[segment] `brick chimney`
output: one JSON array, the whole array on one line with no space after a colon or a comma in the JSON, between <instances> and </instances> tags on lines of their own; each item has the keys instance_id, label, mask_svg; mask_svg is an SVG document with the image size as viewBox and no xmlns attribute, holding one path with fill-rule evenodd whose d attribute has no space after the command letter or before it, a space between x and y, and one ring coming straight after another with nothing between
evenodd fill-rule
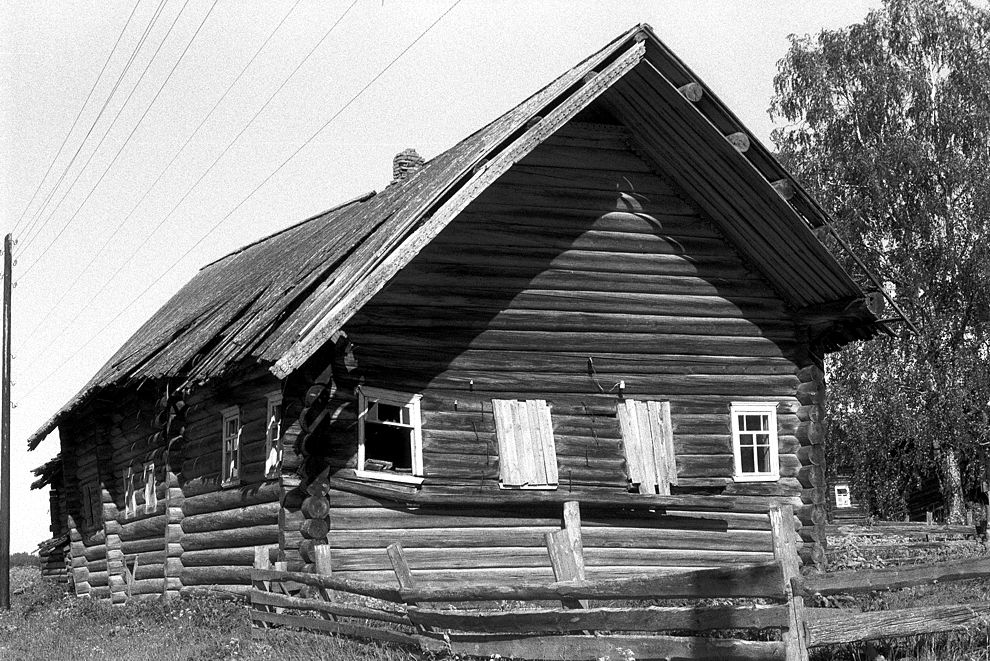
<instances>
[{"instance_id":1,"label":"brick chimney","mask_svg":"<svg viewBox=\"0 0 990 661\"><path fill-rule=\"evenodd\" d=\"M393 160L393 177L392 184L398 183L404 181L409 178L422 167L425 161L416 151L415 149L409 148L398 153Z\"/></svg>"}]
</instances>

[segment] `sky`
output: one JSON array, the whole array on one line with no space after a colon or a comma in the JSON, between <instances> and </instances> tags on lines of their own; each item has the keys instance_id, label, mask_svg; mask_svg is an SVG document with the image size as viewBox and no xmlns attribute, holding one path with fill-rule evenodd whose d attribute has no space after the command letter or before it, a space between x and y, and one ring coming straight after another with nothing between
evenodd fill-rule
<instances>
[{"instance_id":1,"label":"sky","mask_svg":"<svg viewBox=\"0 0 990 661\"><path fill-rule=\"evenodd\" d=\"M0 230L14 234L13 362L11 551L30 551L49 536L48 491L30 491L31 470L58 453L57 432L29 454L25 439L73 396L122 343L202 266L240 246L370 190L381 190L390 181L392 156L410 146L429 159L515 105L633 25L645 22L771 149L769 107L776 64L788 48L788 37L841 27L861 20L879 2L863 0L703 0L601 1L419 0L64 0L57 3L10 0L0 14Z\"/></svg>"}]
</instances>

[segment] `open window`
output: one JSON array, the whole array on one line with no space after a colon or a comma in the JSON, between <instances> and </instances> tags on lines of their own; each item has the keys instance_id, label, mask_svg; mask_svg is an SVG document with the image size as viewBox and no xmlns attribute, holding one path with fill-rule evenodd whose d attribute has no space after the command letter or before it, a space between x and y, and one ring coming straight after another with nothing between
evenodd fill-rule
<instances>
[{"instance_id":1,"label":"open window","mask_svg":"<svg viewBox=\"0 0 990 661\"><path fill-rule=\"evenodd\" d=\"M221 480L223 485L235 484L239 481L240 473L240 439L242 429L240 419L240 411L237 405L221 410L222 422L221 428L222 432Z\"/></svg>"},{"instance_id":2,"label":"open window","mask_svg":"<svg viewBox=\"0 0 990 661\"><path fill-rule=\"evenodd\" d=\"M144 467L143 477L144 481L144 507L145 513L153 513L157 507L157 497L155 473L155 466L154 462L147 462Z\"/></svg>"},{"instance_id":3,"label":"open window","mask_svg":"<svg viewBox=\"0 0 990 661\"><path fill-rule=\"evenodd\" d=\"M421 395L365 387L358 389L358 454L356 476L367 479L377 479L421 485L423 477L422 438L420 405Z\"/></svg>"},{"instance_id":4,"label":"open window","mask_svg":"<svg viewBox=\"0 0 990 661\"><path fill-rule=\"evenodd\" d=\"M627 400L618 403L617 410L630 484L640 493L670 495L670 485L677 485L677 474L669 402Z\"/></svg>"},{"instance_id":5,"label":"open window","mask_svg":"<svg viewBox=\"0 0 990 661\"><path fill-rule=\"evenodd\" d=\"M738 482L749 481L779 481L779 468L776 406L776 402L735 402L730 405L731 428L734 459L734 480Z\"/></svg>"},{"instance_id":6,"label":"open window","mask_svg":"<svg viewBox=\"0 0 990 661\"><path fill-rule=\"evenodd\" d=\"M282 453L281 437L282 417L282 392L274 392L267 395L266 435L265 448L265 477L271 478L276 476L281 463Z\"/></svg>"},{"instance_id":7,"label":"open window","mask_svg":"<svg viewBox=\"0 0 990 661\"><path fill-rule=\"evenodd\" d=\"M517 489L556 489L558 484L558 470L550 407L545 400L497 400L492 400L499 451L500 488Z\"/></svg>"}]
</instances>

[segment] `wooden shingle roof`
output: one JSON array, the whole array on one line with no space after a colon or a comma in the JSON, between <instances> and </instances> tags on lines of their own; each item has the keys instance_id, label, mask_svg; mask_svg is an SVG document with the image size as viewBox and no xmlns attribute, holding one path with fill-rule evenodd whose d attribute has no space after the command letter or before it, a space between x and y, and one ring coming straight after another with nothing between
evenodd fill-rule
<instances>
[{"instance_id":1,"label":"wooden shingle roof","mask_svg":"<svg viewBox=\"0 0 990 661\"><path fill-rule=\"evenodd\" d=\"M796 310L825 310L826 321L842 319L853 334L845 340L874 335L876 318L862 309L863 292L811 231L827 221L827 216L734 117L656 37L647 25L629 30L516 107L424 165L415 175L376 194L362 196L239 250L207 266L147 321L77 394L28 440L32 449L91 394L103 388L168 377L197 383L218 377L232 365L252 359L282 378L297 369L488 185L579 112L598 100L639 137L642 147L663 165ZM733 132L747 136L751 148L742 154L725 137ZM789 202L777 192L786 190Z\"/></svg>"}]
</instances>

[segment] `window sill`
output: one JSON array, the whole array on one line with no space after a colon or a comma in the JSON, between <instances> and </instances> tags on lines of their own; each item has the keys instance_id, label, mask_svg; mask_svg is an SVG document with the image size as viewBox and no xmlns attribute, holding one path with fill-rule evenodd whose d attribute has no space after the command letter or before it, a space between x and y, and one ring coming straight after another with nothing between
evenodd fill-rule
<instances>
[{"instance_id":1,"label":"window sill","mask_svg":"<svg viewBox=\"0 0 990 661\"><path fill-rule=\"evenodd\" d=\"M423 483L425 478L421 476L392 473L384 471L371 471L354 469L353 474L356 479L389 482L419 486Z\"/></svg>"},{"instance_id":2,"label":"window sill","mask_svg":"<svg viewBox=\"0 0 990 661\"><path fill-rule=\"evenodd\" d=\"M737 483L756 482L777 482L780 478L779 474L746 474L744 475L737 475L733 476L733 481Z\"/></svg>"},{"instance_id":3,"label":"window sill","mask_svg":"<svg viewBox=\"0 0 990 661\"><path fill-rule=\"evenodd\" d=\"M500 482L499 485L499 489L504 490L516 491L525 490L554 491L558 489L558 484L546 485L525 485L517 486L505 485Z\"/></svg>"}]
</instances>

